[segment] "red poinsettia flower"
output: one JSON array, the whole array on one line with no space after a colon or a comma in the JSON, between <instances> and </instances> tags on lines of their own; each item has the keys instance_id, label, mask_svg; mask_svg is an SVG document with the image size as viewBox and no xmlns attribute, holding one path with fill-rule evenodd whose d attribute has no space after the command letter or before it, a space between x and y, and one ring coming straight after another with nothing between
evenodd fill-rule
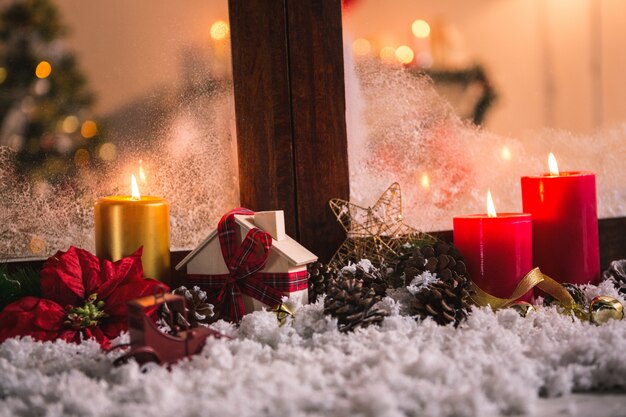
<instances>
[{"instance_id":1,"label":"red poinsettia flower","mask_svg":"<svg viewBox=\"0 0 626 417\"><path fill-rule=\"evenodd\" d=\"M70 246L67 252L59 252L47 260L41 272L41 298L28 296L12 303L0 312L0 343L8 338L18 336L29 336L42 341L62 339L68 342L80 343L84 339L95 338L106 350L110 345L110 341L128 328L127 302L133 299L162 292L170 291L166 285L156 280L144 278L141 260L142 247L133 254L114 263L106 260L100 261L97 257L85 250Z\"/></svg>"}]
</instances>

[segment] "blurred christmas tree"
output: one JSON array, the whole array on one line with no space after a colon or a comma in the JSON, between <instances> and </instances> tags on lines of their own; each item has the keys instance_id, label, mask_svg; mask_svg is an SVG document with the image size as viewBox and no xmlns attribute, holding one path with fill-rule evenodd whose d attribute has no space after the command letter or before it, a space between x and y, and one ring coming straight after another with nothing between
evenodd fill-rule
<instances>
[{"instance_id":1,"label":"blurred christmas tree","mask_svg":"<svg viewBox=\"0 0 626 417\"><path fill-rule=\"evenodd\" d=\"M101 141L102 132L91 117L90 110L94 97L86 87L86 80L80 71L75 58L66 48L61 39L67 34L67 29L62 25L57 8L51 0L10 0L0 11L0 145L8 146L18 152L19 169L34 179L56 182L79 169L90 166L93 162L95 153Z\"/></svg>"}]
</instances>

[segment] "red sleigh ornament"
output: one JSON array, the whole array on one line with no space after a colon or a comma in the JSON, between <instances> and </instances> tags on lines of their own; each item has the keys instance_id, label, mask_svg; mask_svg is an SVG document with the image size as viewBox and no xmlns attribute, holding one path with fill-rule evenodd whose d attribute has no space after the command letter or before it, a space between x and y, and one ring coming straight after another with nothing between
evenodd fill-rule
<instances>
[{"instance_id":1,"label":"red sleigh ornament","mask_svg":"<svg viewBox=\"0 0 626 417\"><path fill-rule=\"evenodd\" d=\"M207 292L209 301L217 306L221 318L237 323L244 314L265 307L273 307L281 303L282 297L296 298L303 303L307 303L308 278L307 265L317 260L316 256L285 234L283 211L255 212L242 208L231 211L223 216L216 228L201 244L176 266L177 270L187 266L187 284L198 286Z\"/></svg>"}]
</instances>

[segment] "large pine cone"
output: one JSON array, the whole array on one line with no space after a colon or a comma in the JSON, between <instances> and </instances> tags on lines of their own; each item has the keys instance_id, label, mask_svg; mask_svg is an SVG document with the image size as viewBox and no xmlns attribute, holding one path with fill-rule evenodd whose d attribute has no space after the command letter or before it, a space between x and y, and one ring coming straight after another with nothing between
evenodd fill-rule
<instances>
[{"instance_id":1,"label":"large pine cone","mask_svg":"<svg viewBox=\"0 0 626 417\"><path fill-rule=\"evenodd\" d=\"M437 277L443 280L449 280L467 276L467 271L466 266L462 257L454 246L442 241L438 240L430 244L425 244L415 248L405 256L398 266L400 274L403 271L405 275L405 285L409 285L415 277L426 271L436 274Z\"/></svg>"},{"instance_id":2,"label":"large pine cone","mask_svg":"<svg viewBox=\"0 0 626 417\"><path fill-rule=\"evenodd\" d=\"M468 279L462 275L453 274L451 278L442 278L435 282L426 285L415 294L412 306L413 311L422 319L432 317L438 324L443 325L453 323L456 327L468 316L471 303Z\"/></svg>"},{"instance_id":3,"label":"large pine cone","mask_svg":"<svg viewBox=\"0 0 626 417\"><path fill-rule=\"evenodd\" d=\"M626 259L611 261L608 270L604 271L603 276L603 280L611 280L621 295L626 296Z\"/></svg>"},{"instance_id":4,"label":"large pine cone","mask_svg":"<svg viewBox=\"0 0 626 417\"><path fill-rule=\"evenodd\" d=\"M341 270L339 279L350 279L355 278L363 281L364 288L365 287L373 289L376 295L382 298L386 293L388 286L380 271L376 268L372 267L368 273L362 266L357 264L354 268L354 273L351 268L345 268Z\"/></svg>"},{"instance_id":5,"label":"large pine cone","mask_svg":"<svg viewBox=\"0 0 626 417\"><path fill-rule=\"evenodd\" d=\"M352 330L358 327L366 327L374 323L378 324L383 320L386 315L385 311L375 308L374 305L382 299L373 288L369 288L365 286L362 280L355 278L340 278L329 288L324 303L324 312L338 318L339 328L340 331L345 332Z\"/></svg>"},{"instance_id":6,"label":"large pine cone","mask_svg":"<svg viewBox=\"0 0 626 417\"><path fill-rule=\"evenodd\" d=\"M319 296L327 292L327 288L331 285L333 280L337 277L338 271L334 268L320 262L316 262L309 265L308 270L309 275L308 282L308 294L310 302L315 302Z\"/></svg>"}]
</instances>

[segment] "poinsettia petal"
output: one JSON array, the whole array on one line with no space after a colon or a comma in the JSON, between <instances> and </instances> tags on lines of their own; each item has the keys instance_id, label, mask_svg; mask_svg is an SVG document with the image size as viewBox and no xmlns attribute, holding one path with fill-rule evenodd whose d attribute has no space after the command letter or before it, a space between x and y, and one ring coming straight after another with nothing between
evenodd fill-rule
<instances>
[{"instance_id":1,"label":"poinsettia petal","mask_svg":"<svg viewBox=\"0 0 626 417\"><path fill-rule=\"evenodd\" d=\"M84 339L94 339L99 342L103 349L108 349L111 347L109 338L104 334L100 328L95 327L84 328L83 333Z\"/></svg>"},{"instance_id":2,"label":"poinsettia petal","mask_svg":"<svg viewBox=\"0 0 626 417\"><path fill-rule=\"evenodd\" d=\"M5 307L0 314L0 343L8 338L18 336L31 336L38 340L55 340L63 328L63 323L65 316L65 312L63 308L53 301L34 297L25 297Z\"/></svg>"},{"instance_id":3,"label":"poinsettia petal","mask_svg":"<svg viewBox=\"0 0 626 417\"><path fill-rule=\"evenodd\" d=\"M76 248L76 253L80 266L82 274L82 279L84 290L84 295L88 296L97 291L103 280L100 273L100 260L94 255L85 249Z\"/></svg>"},{"instance_id":4,"label":"poinsettia petal","mask_svg":"<svg viewBox=\"0 0 626 417\"><path fill-rule=\"evenodd\" d=\"M85 294L82 276L82 271L77 253L77 248L72 246L65 252L60 251L46 261L40 274L42 295L46 298L54 301L64 306L69 304L74 305L84 298Z\"/></svg>"},{"instance_id":5,"label":"poinsettia petal","mask_svg":"<svg viewBox=\"0 0 626 417\"><path fill-rule=\"evenodd\" d=\"M121 318L109 320L104 324L100 326L102 331L109 339L113 339L117 337L124 331L128 331L128 320L125 318Z\"/></svg>"},{"instance_id":6,"label":"poinsettia petal","mask_svg":"<svg viewBox=\"0 0 626 417\"><path fill-rule=\"evenodd\" d=\"M139 279L143 278L143 269L141 261L141 257L143 252L143 247L141 247L131 255L121 259L113 263L107 260L103 260L101 269L102 283L97 291L99 299L107 299L114 290L125 281L131 279Z\"/></svg>"},{"instance_id":7,"label":"poinsettia petal","mask_svg":"<svg viewBox=\"0 0 626 417\"><path fill-rule=\"evenodd\" d=\"M104 311L111 317L127 317L127 304L129 301L149 295L155 295L170 291L169 287L162 283L153 279L133 279L117 288L105 301Z\"/></svg>"}]
</instances>

